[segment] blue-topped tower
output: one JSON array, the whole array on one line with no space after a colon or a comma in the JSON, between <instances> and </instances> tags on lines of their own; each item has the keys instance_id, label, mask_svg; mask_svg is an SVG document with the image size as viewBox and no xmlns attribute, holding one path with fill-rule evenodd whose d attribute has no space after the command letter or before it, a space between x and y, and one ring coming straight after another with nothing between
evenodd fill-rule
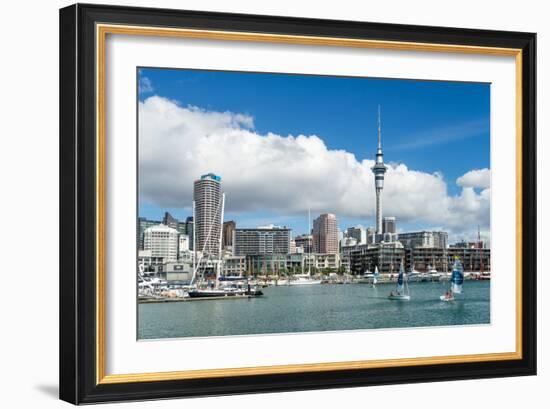
<instances>
[{"instance_id":1,"label":"blue-topped tower","mask_svg":"<svg viewBox=\"0 0 550 409\"><path fill-rule=\"evenodd\" d=\"M387 170L387 166L383 163L383 155L381 141L381 121L380 106L378 106L378 145L376 155L375 165L371 169L375 177L376 205L376 234L383 234L382 219L383 215L382 200L382 192L384 185L384 176Z\"/></svg>"},{"instance_id":2,"label":"blue-topped tower","mask_svg":"<svg viewBox=\"0 0 550 409\"><path fill-rule=\"evenodd\" d=\"M194 182L193 201L194 199L194 238L193 242L195 250L214 256L218 256L220 252L221 233L223 221L223 195L221 185L221 177L212 173L202 175L199 179Z\"/></svg>"}]
</instances>

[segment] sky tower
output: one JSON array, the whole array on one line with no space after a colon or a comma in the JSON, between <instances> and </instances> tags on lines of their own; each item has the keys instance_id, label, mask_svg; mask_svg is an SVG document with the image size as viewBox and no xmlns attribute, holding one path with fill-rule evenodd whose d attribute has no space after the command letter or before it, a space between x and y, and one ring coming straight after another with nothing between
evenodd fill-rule
<instances>
[{"instance_id":1,"label":"sky tower","mask_svg":"<svg viewBox=\"0 0 550 409\"><path fill-rule=\"evenodd\" d=\"M381 141L381 127L380 110L380 106L378 106L378 146L377 148L375 165L371 168L375 178L376 204L376 233L381 235L383 231L382 226L382 216L383 212L382 207L382 192L384 184L384 175L387 170L387 168L383 161L383 155Z\"/></svg>"}]
</instances>

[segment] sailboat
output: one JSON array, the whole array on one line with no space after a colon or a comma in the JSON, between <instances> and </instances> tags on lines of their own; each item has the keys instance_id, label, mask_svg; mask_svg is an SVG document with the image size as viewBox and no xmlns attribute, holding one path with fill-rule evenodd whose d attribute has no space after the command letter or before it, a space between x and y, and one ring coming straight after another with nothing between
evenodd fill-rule
<instances>
[{"instance_id":1,"label":"sailboat","mask_svg":"<svg viewBox=\"0 0 550 409\"><path fill-rule=\"evenodd\" d=\"M401 262L399 273L395 290L392 291L388 297L391 300L410 301L410 294L407 280L404 273L403 260Z\"/></svg>"},{"instance_id":2,"label":"sailboat","mask_svg":"<svg viewBox=\"0 0 550 409\"><path fill-rule=\"evenodd\" d=\"M323 280L317 279L313 279L311 273L311 266L312 262L311 253L311 248L313 243L312 239L312 243L307 246L309 250L307 254L308 266L308 272L297 275L294 275L294 280L289 280L288 285L314 285L321 284ZM310 221L311 220L310 209L308 209L308 231L311 232L311 228ZM302 271L303 269L303 263L302 265Z\"/></svg>"},{"instance_id":3,"label":"sailboat","mask_svg":"<svg viewBox=\"0 0 550 409\"><path fill-rule=\"evenodd\" d=\"M377 266L375 266L375 268L373 276L373 282L372 284L374 288L376 284L377 284L379 276L379 271Z\"/></svg>"},{"instance_id":4,"label":"sailboat","mask_svg":"<svg viewBox=\"0 0 550 409\"><path fill-rule=\"evenodd\" d=\"M454 294L458 294L462 293L462 288L464 280L464 275L462 263L460 261L457 256L454 261L450 284L450 290L446 291L445 294L440 296L440 300L446 302L455 300Z\"/></svg>"}]
</instances>

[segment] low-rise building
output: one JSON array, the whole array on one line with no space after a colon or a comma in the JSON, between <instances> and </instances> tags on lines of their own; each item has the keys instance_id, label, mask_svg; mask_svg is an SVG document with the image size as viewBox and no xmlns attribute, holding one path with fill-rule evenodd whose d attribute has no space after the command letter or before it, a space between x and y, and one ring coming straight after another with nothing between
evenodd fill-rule
<instances>
[{"instance_id":1,"label":"low-rise building","mask_svg":"<svg viewBox=\"0 0 550 409\"><path fill-rule=\"evenodd\" d=\"M144 231L144 250L150 250L152 257L162 257L165 262L172 261L176 261L178 257L178 245L179 247L178 238L179 234L177 230L162 224L149 227Z\"/></svg>"},{"instance_id":2,"label":"low-rise building","mask_svg":"<svg viewBox=\"0 0 550 409\"><path fill-rule=\"evenodd\" d=\"M187 284L191 281L193 273L192 264L185 262L173 261L175 262L167 262L162 264L155 267L156 273L158 277L167 281L169 285L174 283L181 284Z\"/></svg>"},{"instance_id":3,"label":"low-rise building","mask_svg":"<svg viewBox=\"0 0 550 409\"><path fill-rule=\"evenodd\" d=\"M401 261L405 259L405 248L398 242L382 243L372 245L362 245L358 246L350 252L350 269L353 274L361 275L368 270L372 273L377 266L380 274L385 274L398 273Z\"/></svg>"},{"instance_id":4,"label":"low-rise building","mask_svg":"<svg viewBox=\"0 0 550 409\"><path fill-rule=\"evenodd\" d=\"M448 248L448 233L443 231L419 231L415 232L399 233L397 239L402 243L404 247L409 247L414 248L418 247L431 248Z\"/></svg>"},{"instance_id":5,"label":"low-rise building","mask_svg":"<svg viewBox=\"0 0 550 409\"><path fill-rule=\"evenodd\" d=\"M227 256L223 258L222 271L223 276L243 276L246 271L246 256Z\"/></svg>"},{"instance_id":6,"label":"low-rise building","mask_svg":"<svg viewBox=\"0 0 550 409\"><path fill-rule=\"evenodd\" d=\"M153 272L155 266L162 265L164 261L163 257L153 257L150 250L138 250L138 265L143 265L144 271L145 273L149 272Z\"/></svg>"}]
</instances>

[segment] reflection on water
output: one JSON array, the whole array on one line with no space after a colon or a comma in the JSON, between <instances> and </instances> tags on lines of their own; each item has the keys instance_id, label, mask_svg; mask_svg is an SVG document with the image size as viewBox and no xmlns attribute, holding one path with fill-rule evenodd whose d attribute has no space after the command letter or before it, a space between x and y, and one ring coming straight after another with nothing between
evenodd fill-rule
<instances>
[{"instance_id":1,"label":"reflection on water","mask_svg":"<svg viewBox=\"0 0 550 409\"><path fill-rule=\"evenodd\" d=\"M440 302L439 297L448 287L448 283L410 283L411 301L388 301L387 296L393 288L394 284L380 284L375 288L366 284L294 286L269 287L264 289L264 297L248 299L216 300L151 304L140 304L138 308L138 339L257 334L358 329L368 329L475 324L490 324L490 281L467 281L464 287L464 294L457 295L454 302Z\"/></svg>"}]
</instances>

